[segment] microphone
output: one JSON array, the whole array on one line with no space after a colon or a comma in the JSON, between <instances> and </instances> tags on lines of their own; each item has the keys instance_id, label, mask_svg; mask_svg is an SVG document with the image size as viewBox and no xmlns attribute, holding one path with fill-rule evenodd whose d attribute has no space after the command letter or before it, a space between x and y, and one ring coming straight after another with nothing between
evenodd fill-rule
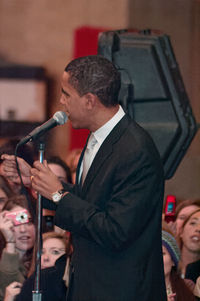
<instances>
[{"instance_id":1,"label":"microphone","mask_svg":"<svg viewBox=\"0 0 200 301\"><path fill-rule=\"evenodd\" d=\"M58 125L62 125L66 123L68 119L68 118L65 112L61 111L57 111L53 116L53 117L40 126L37 127L26 136L20 140L20 141L17 146L21 146L25 144L30 141L36 140L39 137L43 135L49 130Z\"/></svg>"}]
</instances>

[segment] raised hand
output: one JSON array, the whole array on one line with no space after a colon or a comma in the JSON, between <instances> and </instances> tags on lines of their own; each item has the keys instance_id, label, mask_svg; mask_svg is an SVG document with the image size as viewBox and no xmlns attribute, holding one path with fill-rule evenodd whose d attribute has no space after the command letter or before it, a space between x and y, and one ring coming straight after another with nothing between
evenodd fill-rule
<instances>
[{"instance_id":1,"label":"raised hand","mask_svg":"<svg viewBox=\"0 0 200 301\"><path fill-rule=\"evenodd\" d=\"M13 228L14 226L12 219L9 218L5 215L10 211L4 211L0 213L0 230L4 236L6 242L15 241L15 237Z\"/></svg>"},{"instance_id":2,"label":"raised hand","mask_svg":"<svg viewBox=\"0 0 200 301\"><path fill-rule=\"evenodd\" d=\"M19 184L21 183L20 180L17 170L16 166L15 157L14 155L10 155L4 154L0 157L3 161L1 168L1 172L6 178L15 183ZM17 157L17 159L22 178L24 185L29 186L31 185L31 171L30 173L31 167L24 159Z\"/></svg>"},{"instance_id":3,"label":"raised hand","mask_svg":"<svg viewBox=\"0 0 200 301\"><path fill-rule=\"evenodd\" d=\"M18 282L14 281L16 282L13 282L6 287L5 295L4 300L5 301L13 301L15 300L15 296L19 294L21 290L22 284Z\"/></svg>"}]
</instances>

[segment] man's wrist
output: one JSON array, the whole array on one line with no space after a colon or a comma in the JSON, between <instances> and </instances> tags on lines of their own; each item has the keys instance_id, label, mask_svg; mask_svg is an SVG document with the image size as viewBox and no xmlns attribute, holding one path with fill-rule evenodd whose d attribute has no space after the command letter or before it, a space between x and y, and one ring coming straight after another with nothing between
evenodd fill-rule
<instances>
[{"instance_id":1,"label":"man's wrist","mask_svg":"<svg viewBox=\"0 0 200 301\"><path fill-rule=\"evenodd\" d=\"M52 194L52 201L55 203L57 203L67 194L69 193L65 190L63 189L61 189L53 193Z\"/></svg>"}]
</instances>

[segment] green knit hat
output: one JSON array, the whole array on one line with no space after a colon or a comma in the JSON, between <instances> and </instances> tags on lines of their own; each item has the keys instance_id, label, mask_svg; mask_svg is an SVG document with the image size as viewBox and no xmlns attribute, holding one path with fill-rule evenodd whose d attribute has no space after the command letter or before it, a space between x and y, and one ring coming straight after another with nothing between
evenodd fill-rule
<instances>
[{"instance_id":1,"label":"green knit hat","mask_svg":"<svg viewBox=\"0 0 200 301\"><path fill-rule=\"evenodd\" d=\"M162 230L162 244L165 246L169 253L176 267L177 267L180 259L180 251L178 246L176 240L169 232Z\"/></svg>"}]
</instances>

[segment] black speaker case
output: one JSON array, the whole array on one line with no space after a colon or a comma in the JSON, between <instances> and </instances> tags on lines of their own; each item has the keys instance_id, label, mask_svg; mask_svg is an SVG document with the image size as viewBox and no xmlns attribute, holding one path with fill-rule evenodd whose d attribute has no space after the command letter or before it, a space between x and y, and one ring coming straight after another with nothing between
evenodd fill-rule
<instances>
[{"instance_id":1,"label":"black speaker case","mask_svg":"<svg viewBox=\"0 0 200 301\"><path fill-rule=\"evenodd\" d=\"M114 63L121 73L122 84L120 92L120 102L126 112L137 122L149 132L153 139L159 151L163 163L165 175L165 179L170 179L174 174L196 133L197 129L196 123L174 53L172 47L169 36L158 32L146 31L140 31L120 30L118 31L110 31L101 33L99 37L98 48L98 54L102 55Z\"/></svg>"}]
</instances>

